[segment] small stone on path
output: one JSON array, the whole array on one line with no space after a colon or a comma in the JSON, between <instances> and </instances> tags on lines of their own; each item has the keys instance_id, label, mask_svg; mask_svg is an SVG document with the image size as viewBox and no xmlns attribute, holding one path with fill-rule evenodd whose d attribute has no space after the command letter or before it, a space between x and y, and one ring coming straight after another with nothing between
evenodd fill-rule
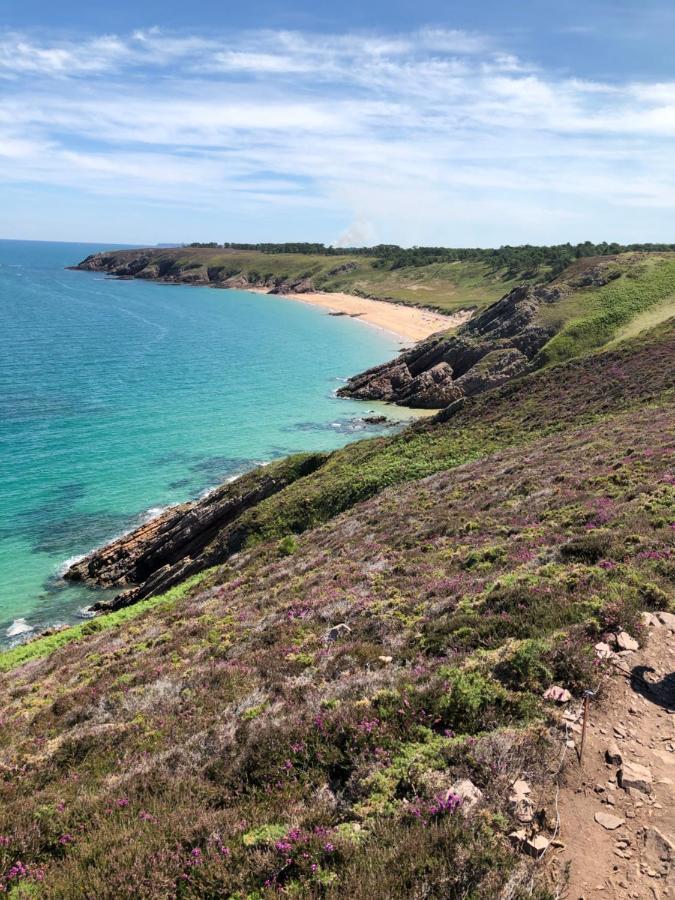
<instances>
[{"instance_id":1,"label":"small stone on path","mask_svg":"<svg viewBox=\"0 0 675 900\"><path fill-rule=\"evenodd\" d=\"M607 830L614 830L625 824L625 820L611 814L603 812L596 812L594 818L597 823Z\"/></svg>"}]
</instances>

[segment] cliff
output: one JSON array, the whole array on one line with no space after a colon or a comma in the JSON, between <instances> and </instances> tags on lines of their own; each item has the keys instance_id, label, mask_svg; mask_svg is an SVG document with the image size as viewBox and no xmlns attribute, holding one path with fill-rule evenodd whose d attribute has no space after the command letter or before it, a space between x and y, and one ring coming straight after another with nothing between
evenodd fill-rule
<instances>
[{"instance_id":1,"label":"cliff","mask_svg":"<svg viewBox=\"0 0 675 900\"><path fill-rule=\"evenodd\" d=\"M423 341L391 362L378 366L352 378L337 393L342 396L366 400L380 400L417 408L442 408L453 402L497 386L526 370L535 355L556 332L552 327L544 327L537 322L537 313L542 303L555 304L563 295L559 288L519 286L450 335L440 334Z\"/></svg>"},{"instance_id":2,"label":"cliff","mask_svg":"<svg viewBox=\"0 0 675 900\"><path fill-rule=\"evenodd\" d=\"M127 250L92 254L71 269L104 273L123 280L133 278L160 281L165 283L243 289L254 287L267 289L272 293L302 293L316 290L310 275L263 274L254 268L258 255L250 254L254 261L251 269L242 269L238 262L240 255L220 250L217 258L212 251L194 247L189 250L152 248L140 250Z\"/></svg>"},{"instance_id":3,"label":"cliff","mask_svg":"<svg viewBox=\"0 0 675 900\"><path fill-rule=\"evenodd\" d=\"M99 601L92 606L95 611L118 609L151 595L164 591L193 574L227 558L245 545L250 533L242 519L242 514L295 481L315 471L325 462L327 455L318 453L293 456L254 470L210 492L203 498L171 508L137 529L102 548L94 551L70 567L65 574L66 580L80 581L106 588L117 587L126 588L111 601Z\"/></svg>"}]
</instances>

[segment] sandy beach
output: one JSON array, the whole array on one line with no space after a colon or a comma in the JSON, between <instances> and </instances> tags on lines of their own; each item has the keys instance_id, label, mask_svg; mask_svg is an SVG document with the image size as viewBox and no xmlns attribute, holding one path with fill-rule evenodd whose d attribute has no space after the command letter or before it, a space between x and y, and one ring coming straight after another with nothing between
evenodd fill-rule
<instances>
[{"instance_id":1,"label":"sandy beach","mask_svg":"<svg viewBox=\"0 0 675 900\"><path fill-rule=\"evenodd\" d=\"M436 332L459 326L471 317L471 311L461 311L452 315L445 315L414 306L364 298L342 293L332 293L315 292L299 294L284 294L280 296L322 307L333 313L339 313L357 318L361 321L393 333L405 341L418 341Z\"/></svg>"}]
</instances>

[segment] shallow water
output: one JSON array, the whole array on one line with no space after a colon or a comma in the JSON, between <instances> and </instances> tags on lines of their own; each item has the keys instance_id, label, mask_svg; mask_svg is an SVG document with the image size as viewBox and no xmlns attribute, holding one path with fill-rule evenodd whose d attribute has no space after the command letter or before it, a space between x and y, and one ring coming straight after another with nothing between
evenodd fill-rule
<instances>
[{"instance_id":1,"label":"shallow water","mask_svg":"<svg viewBox=\"0 0 675 900\"><path fill-rule=\"evenodd\" d=\"M213 485L260 462L300 450L332 449L370 433L357 419L374 406L335 398L334 391L345 377L389 358L398 350L397 338L346 317L331 317L316 307L259 294L105 279L97 274L64 270L101 246L0 240L0 642L10 640L6 629L41 628L56 622L71 622L93 596L85 587L66 585L57 575L68 560L126 530L163 507L196 496Z\"/></svg>"}]
</instances>

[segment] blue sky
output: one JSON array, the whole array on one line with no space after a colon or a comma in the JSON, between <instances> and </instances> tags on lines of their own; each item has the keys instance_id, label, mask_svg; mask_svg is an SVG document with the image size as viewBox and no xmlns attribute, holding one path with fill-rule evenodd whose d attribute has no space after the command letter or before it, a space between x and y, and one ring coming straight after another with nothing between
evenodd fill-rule
<instances>
[{"instance_id":1,"label":"blue sky","mask_svg":"<svg viewBox=\"0 0 675 900\"><path fill-rule=\"evenodd\" d=\"M214 3L205 0L98 3L3 0L0 4L0 237L146 243L189 240L316 240L342 244L384 242L465 246L590 240L675 241L675 81L671 48L675 32L675 5L665 0L614 0L456 3L431 0L318 4L314 1Z\"/></svg>"}]
</instances>

